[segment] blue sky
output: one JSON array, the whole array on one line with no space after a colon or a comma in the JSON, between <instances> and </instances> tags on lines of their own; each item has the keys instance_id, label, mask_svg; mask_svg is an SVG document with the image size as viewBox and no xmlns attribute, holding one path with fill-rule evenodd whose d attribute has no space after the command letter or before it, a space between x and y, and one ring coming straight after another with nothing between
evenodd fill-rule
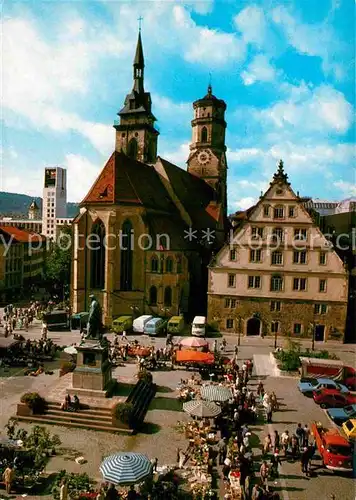
<instances>
[{"instance_id":1,"label":"blue sky","mask_svg":"<svg viewBox=\"0 0 356 500\"><path fill-rule=\"evenodd\" d=\"M137 37L138 17L143 16L142 33L146 65L145 88L152 93L154 112L160 128L159 154L184 168L191 136L192 101L204 95L211 74L214 94L227 102L228 191L230 212L250 206L267 187L279 159L283 158L293 188L302 194L325 199L342 199L356 194L354 106L354 0L287 0L162 2L154 1L74 1L5 2L3 8L2 85L2 152L0 190L41 195L44 166L59 165L68 168L68 201L78 201L83 198L113 149L115 133L112 124L132 83L132 63Z\"/></svg>"}]
</instances>

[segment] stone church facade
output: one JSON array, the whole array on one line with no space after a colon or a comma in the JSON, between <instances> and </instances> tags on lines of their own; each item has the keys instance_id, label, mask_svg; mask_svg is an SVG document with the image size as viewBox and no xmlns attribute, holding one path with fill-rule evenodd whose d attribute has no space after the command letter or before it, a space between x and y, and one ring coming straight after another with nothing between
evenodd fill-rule
<instances>
[{"instance_id":1,"label":"stone church facade","mask_svg":"<svg viewBox=\"0 0 356 500\"><path fill-rule=\"evenodd\" d=\"M344 335L347 306L348 280L344 264L304 207L299 197L293 192L281 161L268 190L260 199L256 205L248 210L235 228L229 242L218 252L210 266L208 292L208 321L216 325L221 331L244 335L283 335L297 338L314 336L315 340L342 339Z\"/></svg>"},{"instance_id":2,"label":"stone church facade","mask_svg":"<svg viewBox=\"0 0 356 500\"><path fill-rule=\"evenodd\" d=\"M214 96L210 85L206 95L193 103L192 139L187 171L158 156L158 131L155 124L150 93L144 90L144 57L140 33L133 65L133 88L126 98L114 127L116 131L115 149L87 195L80 205L80 212L73 222L74 232L74 249L72 275L72 303L74 312L88 310L89 294L94 293L102 305L104 322L108 327L114 318L120 315L154 314L167 316L182 314L188 319L196 314L206 314L207 270L212 254L222 247L229 228L227 216L226 188L225 103Z\"/></svg>"}]
</instances>

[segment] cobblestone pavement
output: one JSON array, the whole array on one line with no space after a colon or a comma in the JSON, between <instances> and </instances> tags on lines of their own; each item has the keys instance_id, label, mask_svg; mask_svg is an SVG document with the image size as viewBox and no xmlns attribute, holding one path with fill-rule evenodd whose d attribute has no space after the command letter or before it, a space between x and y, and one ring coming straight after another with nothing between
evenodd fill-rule
<instances>
[{"instance_id":1,"label":"cobblestone pavement","mask_svg":"<svg viewBox=\"0 0 356 500\"><path fill-rule=\"evenodd\" d=\"M160 464L176 462L176 447L186 447L184 436L176 432L174 428L178 421L186 419L186 415L181 411L181 405L177 403L174 390L182 377L186 378L187 373L176 370L171 372L154 372L154 380L159 386L157 396L151 404L145 420L146 424L141 433L134 436L123 436L83 430L78 430L52 426L48 427L51 431L60 435L65 453L52 458L47 469L49 473L63 468L75 472L87 472L92 477L100 479L98 468L103 456L116 451L138 451L146 453L151 458L157 457ZM261 377L267 391L274 390L281 401L280 411L274 414L272 424L267 424L263 421L252 427L254 438L254 452L256 459L260 459L260 445L265 435L276 429L281 433L286 429L293 433L298 422L304 424L317 420L330 427L325 411L321 410L312 400L302 396L296 388L297 380L292 377L282 377L264 376L262 367L259 376L250 383L255 387ZM331 494L335 494L338 500L350 500L355 498L354 484L352 478L336 475L320 468L320 460L314 460L314 476L309 479L302 476L298 462L283 461L280 478L275 486L279 490L284 500L320 500L329 499ZM0 373L0 428L1 434L9 417L15 414L17 403L21 394L27 391L54 391L58 380L58 372L51 376L43 374L37 378L18 376L7 378ZM239 354L241 360L255 356L258 365L263 367L273 346L273 339L248 338L242 339ZM355 353L355 346L330 344L321 346L337 353L346 362L354 365ZM79 334L75 332L51 332L50 336L63 346L79 340ZM126 366L117 368L114 373L123 382L129 382L134 377L135 365L127 364ZM40 336L39 325L35 326L23 335L32 338ZM162 345L165 339L149 339L142 337L140 341ZM236 337L226 336L228 343L228 352L232 353L232 347L236 341ZM87 464L79 465L75 463L74 458L82 454L87 460ZM28 497L29 500L39 499L50 500L50 497ZM257 356L263 356L259 364Z\"/></svg>"}]
</instances>

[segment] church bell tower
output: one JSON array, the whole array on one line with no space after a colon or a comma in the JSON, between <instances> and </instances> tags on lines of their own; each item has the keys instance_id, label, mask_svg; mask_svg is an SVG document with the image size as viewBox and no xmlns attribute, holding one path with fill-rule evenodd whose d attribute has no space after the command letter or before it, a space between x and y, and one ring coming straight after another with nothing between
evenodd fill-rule
<instances>
[{"instance_id":1,"label":"church bell tower","mask_svg":"<svg viewBox=\"0 0 356 500\"><path fill-rule=\"evenodd\" d=\"M141 35L140 30L139 32L135 56L133 64L133 87L131 92L126 96L123 108L119 111L118 115L121 119L113 125L116 130L116 151L123 152L133 159L146 163L155 163L157 155L157 140L159 133L154 126L156 119L151 110L152 105L150 93L144 91L144 59Z\"/></svg>"},{"instance_id":2,"label":"church bell tower","mask_svg":"<svg viewBox=\"0 0 356 500\"><path fill-rule=\"evenodd\" d=\"M188 172L203 179L206 182L215 189L215 200L217 204L220 204L225 217L227 213L227 170L226 155L225 134L226 126L225 117L226 103L213 95L211 85L209 85L207 94L203 98L198 100L193 103L194 117L191 123L192 127L192 142L190 146L190 154L187 162L188 166Z\"/></svg>"}]
</instances>

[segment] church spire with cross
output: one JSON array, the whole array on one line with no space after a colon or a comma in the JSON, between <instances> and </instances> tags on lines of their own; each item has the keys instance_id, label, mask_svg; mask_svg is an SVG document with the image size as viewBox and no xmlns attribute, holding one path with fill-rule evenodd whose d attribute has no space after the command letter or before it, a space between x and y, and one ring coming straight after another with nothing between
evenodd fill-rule
<instances>
[{"instance_id":1,"label":"church spire with cross","mask_svg":"<svg viewBox=\"0 0 356 500\"><path fill-rule=\"evenodd\" d=\"M133 64L133 69L134 85L133 90L139 93L144 93L144 59L142 43L141 34L141 27L139 30L138 39L137 43L135 56Z\"/></svg>"},{"instance_id":2,"label":"church spire with cross","mask_svg":"<svg viewBox=\"0 0 356 500\"><path fill-rule=\"evenodd\" d=\"M154 126L155 118L152 112L152 103L150 93L145 91L144 86L144 69L145 65L141 32L141 24L142 18L139 18L139 30L137 43L133 63L133 87L131 92L126 96L123 108L118 113L120 118L119 123L115 122L114 126L117 132L116 137L116 151L123 152L132 158L147 163L154 163L157 156L157 138L159 134L158 130Z\"/></svg>"}]
</instances>

